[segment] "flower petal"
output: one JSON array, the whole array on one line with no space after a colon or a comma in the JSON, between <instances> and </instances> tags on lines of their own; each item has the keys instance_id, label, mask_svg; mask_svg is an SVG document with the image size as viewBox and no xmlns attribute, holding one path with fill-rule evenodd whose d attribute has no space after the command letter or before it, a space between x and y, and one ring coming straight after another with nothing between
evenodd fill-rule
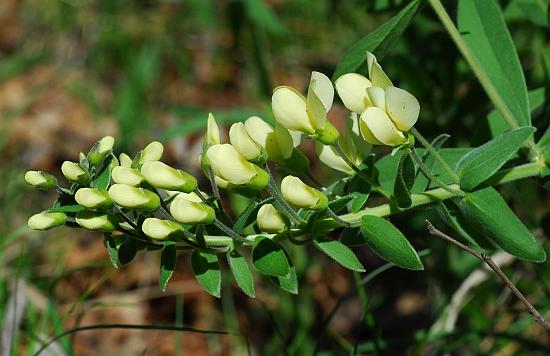
<instances>
[{"instance_id":1,"label":"flower petal","mask_svg":"<svg viewBox=\"0 0 550 356\"><path fill-rule=\"evenodd\" d=\"M378 63L376 57L372 53L367 51L367 61L368 65L369 77L371 81L373 86L384 88L389 86L393 86L393 84L389 78Z\"/></svg>"},{"instance_id":2,"label":"flower petal","mask_svg":"<svg viewBox=\"0 0 550 356\"><path fill-rule=\"evenodd\" d=\"M233 184L239 185L246 183L256 175L256 172L253 165L247 161L238 153L234 147L229 144L218 144L210 147L207 152L207 157L215 174L221 178Z\"/></svg>"},{"instance_id":3,"label":"flower petal","mask_svg":"<svg viewBox=\"0 0 550 356\"><path fill-rule=\"evenodd\" d=\"M376 107L369 107L365 111L361 116L361 121L365 123L372 133L375 138L382 143L389 146L396 146L405 142L406 140L402 132L397 129L385 111Z\"/></svg>"},{"instance_id":4,"label":"flower petal","mask_svg":"<svg viewBox=\"0 0 550 356\"><path fill-rule=\"evenodd\" d=\"M367 93L373 106L375 106L383 110L387 109L386 108L385 95L385 90L379 87L369 87L371 88L367 88Z\"/></svg>"},{"instance_id":5,"label":"flower petal","mask_svg":"<svg viewBox=\"0 0 550 356\"><path fill-rule=\"evenodd\" d=\"M329 112L332 106L334 97L334 88L330 79L324 74L319 72L313 71L310 80L309 89L314 91L316 95L324 106L325 112Z\"/></svg>"},{"instance_id":6,"label":"flower petal","mask_svg":"<svg viewBox=\"0 0 550 356\"><path fill-rule=\"evenodd\" d=\"M393 121L398 129L404 131L408 131L416 122L419 116L420 105L417 99L410 93L402 89L395 87L388 87L385 92L386 104L386 110L389 116Z\"/></svg>"},{"instance_id":7,"label":"flower petal","mask_svg":"<svg viewBox=\"0 0 550 356\"><path fill-rule=\"evenodd\" d=\"M366 107L365 101L366 95L366 89L372 86L371 81L362 75L355 73L347 73L338 78L335 83L336 89L345 107L351 111L359 114L363 112Z\"/></svg>"},{"instance_id":8,"label":"flower petal","mask_svg":"<svg viewBox=\"0 0 550 356\"><path fill-rule=\"evenodd\" d=\"M276 121L288 129L300 131L310 134L314 134L314 129L311 124L306 108L306 100L299 92L292 88L287 86L281 86L274 89L274 92L272 98L272 108Z\"/></svg>"},{"instance_id":9,"label":"flower petal","mask_svg":"<svg viewBox=\"0 0 550 356\"><path fill-rule=\"evenodd\" d=\"M344 160L336 151L333 146L325 145L319 142L316 142L316 151L318 155L320 161L329 167L336 170L349 174L353 174L354 171L347 164Z\"/></svg>"}]
</instances>

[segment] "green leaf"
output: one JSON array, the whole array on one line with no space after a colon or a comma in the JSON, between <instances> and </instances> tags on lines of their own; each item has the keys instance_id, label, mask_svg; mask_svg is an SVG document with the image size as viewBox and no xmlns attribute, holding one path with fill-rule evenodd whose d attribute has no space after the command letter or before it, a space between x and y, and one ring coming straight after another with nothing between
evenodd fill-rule
<instances>
[{"instance_id":1,"label":"green leaf","mask_svg":"<svg viewBox=\"0 0 550 356\"><path fill-rule=\"evenodd\" d=\"M252 254L254 266L261 272L268 275L279 276L286 276L289 272L290 267L284 251L279 245L268 238L263 236L256 239L257 243L253 249Z\"/></svg>"},{"instance_id":2,"label":"green leaf","mask_svg":"<svg viewBox=\"0 0 550 356\"><path fill-rule=\"evenodd\" d=\"M298 279L295 267L288 253L284 251L290 267L289 272L286 276L269 276L270 280L277 285L282 289L292 294L298 295L299 287Z\"/></svg>"},{"instance_id":3,"label":"green leaf","mask_svg":"<svg viewBox=\"0 0 550 356\"><path fill-rule=\"evenodd\" d=\"M458 239L465 240L468 244L474 248L481 248L487 250L493 250L494 246L485 236L478 234L475 230L470 227L466 219L462 215L457 205L452 200L441 202L438 203L438 212L442 219L449 226L458 233Z\"/></svg>"},{"instance_id":4,"label":"green leaf","mask_svg":"<svg viewBox=\"0 0 550 356\"><path fill-rule=\"evenodd\" d=\"M118 249L118 260L121 266L126 265L131 262L136 255L138 246L136 242L133 238L129 237L125 237L122 243Z\"/></svg>"},{"instance_id":5,"label":"green leaf","mask_svg":"<svg viewBox=\"0 0 550 356\"><path fill-rule=\"evenodd\" d=\"M362 245L366 244L366 241L364 237L360 233L360 229L358 228L352 227L354 228L346 228L342 230L339 236L339 241L347 246Z\"/></svg>"},{"instance_id":6,"label":"green leaf","mask_svg":"<svg viewBox=\"0 0 550 356\"><path fill-rule=\"evenodd\" d=\"M458 4L458 27L471 53L479 64L480 68L489 81L485 85L485 91L489 86L496 96L500 97L500 101L511 114L513 122L507 123L511 129L520 126L527 126L531 125L528 102L526 84L524 76L517 53L497 2L493 0L478 1L474 0L460 0Z\"/></svg>"},{"instance_id":7,"label":"green leaf","mask_svg":"<svg viewBox=\"0 0 550 356\"><path fill-rule=\"evenodd\" d=\"M353 196L353 199L348 203L350 212L355 213L362 209L368 199L369 195L364 193L355 192L350 194Z\"/></svg>"},{"instance_id":8,"label":"green leaf","mask_svg":"<svg viewBox=\"0 0 550 356\"><path fill-rule=\"evenodd\" d=\"M193 271L198 282L209 294L219 298L221 290L221 273L217 255L216 254L195 250L192 254L191 262Z\"/></svg>"},{"instance_id":9,"label":"green leaf","mask_svg":"<svg viewBox=\"0 0 550 356\"><path fill-rule=\"evenodd\" d=\"M459 205L460 210L464 217L472 228L479 234L485 236L507 252L522 259L537 262L542 262L547 258L544 250L534 236L508 206L505 201L495 189L491 187L487 188L468 194L460 200Z\"/></svg>"},{"instance_id":10,"label":"green leaf","mask_svg":"<svg viewBox=\"0 0 550 356\"><path fill-rule=\"evenodd\" d=\"M109 186L111 179L111 174L114 162L113 161L115 160L111 159L107 165L106 163L100 173L95 176L90 185L93 188L97 188L106 190L110 187Z\"/></svg>"},{"instance_id":11,"label":"green leaf","mask_svg":"<svg viewBox=\"0 0 550 356\"><path fill-rule=\"evenodd\" d=\"M159 283L161 291L165 291L166 287L174 272L176 267L177 255L176 247L174 242L167 242L162 250L160 265L160 272Z\"/></svg>"},{"instance_id":12,"label":"green leaf","mask_svg":"<svg viewBox=\"0 0 550 356\"><path fill-rule=\"evenodd\" d=\"M104 236L104 244L107 250L109 257L111 263L114 268L119 268L118 263L118 251L115 239L113 237L110 233L105 233Z\"/></svg>"},{"instance_id":13,"label":"green leaf","mask_svg":"<svg viewBox=\"0 0 550 356\"><path fill-rule=\"evenodd\" d=\"M67 205L51 208L46 211L51 212L56 212L73 213L77 213L86 210L86 208L77 204L70 204L72 205Z\"/></svg>"},{"instance_id":14,"label":"green leaf","mask_svg":"<svg viewBox=\"0 0 550 356\"><path fill-rule=\"evenodd\" d=\"M415 166L413 161L410 155L410 151L407 149L403 151L397 166L396 178L393 191L395 200L399 208L408 208L412 203L410 194L410 190L413 186L416 175Z\"/></svg>"},{"instance_id":15,"label":"green leaf","mask_svg":"<svg viewBox=\"0 0 550 356\"><path fill-rule=\"evenodd\" d=\"M470 191L490 177L508 161L511 157L534 132L536 128L530 127L522 127L506 133L505 133L474 149L467 154L458 162L456 171L458 172L461 187L463 190Z\"/></svg>"},{"instance_id":16,"label":"green leaf","mask_svg":"<svg viewBox=\"0 0 550 356\"><path fill-rule=\"evenodd\" d=\"M356 256L352 250L345 245L338 241L332 239L328 237L321 237L313 241L314 245L320 250L336 261L336 262L349 269L355 271L364 273L365 269Z\"/></svg>"},{"instance_id":17,"label":"green leaf","mask_svg":"<svg viewBox=\"0 0 550 356\"><path fill-rule=\"evenodd\" d=\"M344 208L346 205L354 199L354 195L344 195L346 196L339 197L329 202L328 207L335 212L337 212Z\"/></svg>"},{"instance_id":18,"label":"green leaf","mask_svg":"<svg viewBox=\"0 0 550 356\"><path fill-rule=\"evenodd\" d=\"M509 128L501 114L501 113L496 110L494 110L489 113L487 117L489 128L491 133L491 137L495 137L507 131ZM541 87L530 91L528 93L529 109L531 114L540 108L544 104L545 96L545 88Z\"/></svg>"},{"instance_id":19,"label":"green leaf","mask_svg":"<svg viewBox=\"0 0 550 356\"><path fill-rule=\"evenodd\" d=\"M358 175L354 175L350 181L348 185L346 190L353 198L348 204L348 209L352 212L356 212L360 210L364 205L368 199L371 189L371 185L365 182L363 178ZM375 166L374 161L374 156L370 154L365 161L367 168L363 170L373 181L377 181L378 176L378 172Z\"/></svg>"},{"instance_id":20,"label":"green leaf","mask_svg":"<svg viewBox=\"0 0 550 356\"><path fill-rule=\"evenodd\" d=\"M396 227L388 221L380 217L369 215L364 215L361 220L361 231L370 247L379 255L386 260L404 268L415 270L423 270L423 265L418 255L410 243Z\"/></svg>"},{"instance_id":21,"label":"green leaf","mask_svg":"<svg viewBox=\"0 0 550 356\"><path fill-rule=\"evenodd\" d=\"M334 73L331 79L335 80L342 75L351 72L359 72L361 67L365 65L368 51L374 53L380 61L384 55L395 45L418 11L422 1L414 0L405 7L395 16L376 30L356 42L344 55L338 64Z\"/></svg>"},{"instance_id":22,"label":"green leaf","mask_svg":"<svg viewBox=\"0 0 550 356\"><path fill-rule=\"evenodd\" d=\"M416 178L413 186L410 191L413 193L421 193L425 191L428 187L430 183L430 179L419 169L416 174ZM433 172L436 161L434 156L427 149L421 157L422 161L429 170ZM451 135L445 134L441 134L434 139L431 143L436 152L439 152L441 148L444 143Z\"/></svg>"},{"instance_id":23,"label":"green leaf","mask_svg":"<svg viewBox=\"0 0 550 356\"><path fill-rule=\"evenodd\" d=\"M233 250L227 254L227 259L236 282L243 292L249 296L255 298L254 282L253 277L245 258L237 251Z\"/></svg>"}]
</instances>

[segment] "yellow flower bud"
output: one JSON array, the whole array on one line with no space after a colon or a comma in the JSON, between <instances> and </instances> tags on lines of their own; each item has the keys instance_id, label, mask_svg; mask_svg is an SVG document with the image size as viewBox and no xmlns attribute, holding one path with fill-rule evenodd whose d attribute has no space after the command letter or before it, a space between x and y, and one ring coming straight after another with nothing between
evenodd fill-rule
<instances>
[{"instance_id":1,"label":"yellow flower bud","mask_svg":"<svg viewBox=\"0 0 550 356\"><path fill-rule=\"evenodd\" d=\"M183 224L209 224L213 222L215 217L215 212L211 207L203 203L193 201L182 195L178 195L172 202L170 205L170 212L174 219Z\"/></svg>"},{"instance_id":2,"label":"yellow flower bud","mask_svg":"<svg viewBox=\"0 0 550 356\"><path fill-rule=\"evenodd\" d=\"M160 205L160 199L157 194L145 189L131 186L124 184L113 184L109 190L109 197L118 205L125 208L133 209L156 210Z\"/></svg>"},{"instance_id":3,"label":"yellow flower bud","mask_svg":"<svg viewBox=\"0 0 550 356\"><path fill-rule=\"evenodd\" d=\"M187 192L191 192L197 188L197 180L191 175L183 171L171 167L160 161L150 161L143 164L141 168L141 172L149 184L150 184L157 188Z\"/></svg>"},{"instance_id":4,"label":"yellow flower bud","mask_svg":"<svg viewBox=\"0 0 550 356\"><path fill-rule=\"evenodd\" d=\"M90 180L89 174L85 170L81 168L79 164L74 162L68 161L64 161L61 167L62 172L66 179L70 182L76 182L82 184L87 184Z\"/></svg>"},{"instance_id":5,"label":"yellow flower bud","mask_svg":"<svg viewBox=\"0 0 550 356\"><path fill-rule=\"evenodd\" d=\"M117 222L116 218L109 214L102 212L88 211L84 211L76 214L76 218L75 219L77 224L89 230L96 231L102 231L107 232L115 230L117 227Z\"/></svg>"},{"instance_id":6,"label":"yellow flower bud","mask_svg":"<svg viewBox=\"0 0 550 356\"><path fill-rule=\"evenodd\" d=\"M89 188L80 188L75 195L75 199L78 204L85 207L94 209L99 208L106 208L112 206L113 204L112 200L110 199L107 191L101 189Z\"/></svg>"},{"instance_id":7,"label":"yellow flower bud","mask_svg":"<svg viewBox=\"0 0 550 356\"><path fill-rule=\"evenodd\" d=\"M219 128L215 119L212 113L209 113L208 118L207 125L207 129L206 140L208 145L220 144L221 143L220 134Z\"/></svg>"},{"instance_id":8,"label":"yellow flower bud","mask_svg":"<svg viewBox=\"0 0 550 356\"><path fill-rule=\"evenodd\" d=\"M116 166L112 171L112 178L114 182L120 184L124 184L132 186L138 186L144 182L145 180L144 176L136 169L125 166Z\"/></svg>"},{"instance_id":9,"label":"yellow flower bud","mask_svg":"<svg viewBox=\"0 0 550 356\"><path fill-rule=\"evenodd\" d=\"M174 239L180 237L183 231L183 227L179 224L169 220L164 220L156 218L148 218L144 220L142 226L142 230L146 235L152 239L159 240Z\"/></svg>"},{"instance_id":10,"label":"yellow flower bud","mask_svg":"<svg viewBox=\"0 0 550 356\"><path fill-rule=\"evenodd\" d=\"M59 212L52 212L44 211L34 215L29 218L27 223L29 227L34 230L46 230L57 226L62 225L66 222L66 217L65 213Z\"/></svg>"},{"instance_id":11,"label":"yellow flower bud","mask_svg":"<svg viewBox=\"0 0 550 356\"><path fill-rule=\"evenodd\" d=\"M40 171L26 171L24 178L27 183L35 188L43 189L48 190L56 189L57 185L57 179L52 175L46 172Z\"/></svg>"},{"instance_id":12,"label":"yellow flower bud","mask_svg":"<svg viewBox=\"0 0 550 356\"><path fill-rule=\"evenodd\" d=\"M279 124L276 125L275 129L259 117L255 116L249 118L245 121L244 126L247 132L253 140L265 149L268 155L269 159L280 164L283 164L285 160L291 156L294 149L294 143L291 135L286 128Z\"/></svg>"},{"instance_id":13,"label":"yellow flower bud","mask_svg":"<svg viewBox=\"0 0 550 356\"><path fill-rule=\"evenodd\" d=\"M280 124L290 130L295 130L306 134L326 144L333 144L338 139L339 135L338 131L327 121L327 114L332 105L334 90L329 78L323 74L318 72L313 72L311 78L307 98L306 98L293 88L286 86L282 86L275 88L272 98L272 107L275 118Z\"/></svg>"},{"instance_id":14,"label":"yellow flower bud","mask_svg":"<svg viewBox=\"0 0 550 356\"><path fill-rule=\"evenodd\" d=\"M157 161L161 159L163 154L164 149L163 145L159 142L158 141L154 141L149 144L140 152L139 163L141 165L149 161Z\"/></svg>"},{"instance_id":15,"label":"yellow flower bud","mask_svg":"<svg viewBox=\"0 0 550 356\"><path fill-rule=\"evenodd\" d=\"M249 162L241 156L233 146L229 144L218 144L210 147L206 154L215 175L232 184L239 185L247 185L257 189L263 189L269 183L269 177L266 172L255 165Z\"/></svg>"},{"instance_id":16,"label":"yellow flower bud","mask_svg":"<svg viewBox=\"0 0 550 356\"><path fill-rule=\"evenodd\" d=\"M300 178L288 175L282 181L281 186L281 190L283 197L287 202L295 207L300 208L316 210L325 210L328 206L328 198L321 192L303 183Z\"/></svg>"},{"instance_id":17,"label":"yellow flower bud","mask_svg":"<svg viewBox=\"0 0 550 356\"><path fill-rule=\"evenodd\" d=\"M289 225L289 222L287 218L283 216L277 211L273 205L269 204L265 204L260 207L257 214L257 223L260 229L265 232L272 233L280 233L286 231Z\"/></svg>"},{"instance_id":18,"label":"yellow flower bud","mask_svg":"<svg viewBox=\"0 0 550 356\"><path fill-rule=\"evenodd\" d=\"M100 140L96 142L90 151L87 157L89 161L92 165L97 165L101 164L106 157L111 153L114 145L114 138L111 136L105 136Z\"/></svg>"},{"instance_id":19,"label":"yellow flower bud","mask_svg":"<svg viewBox=\"0 0 550 356\"><path fill-rule=\"evenodd\" d=\"M128 154L124 153L119 154L119 158L120 166L129 168L131 167L133 162L132 158L129 157Z\"/></svg>"},{"instance_id":20,"label":"yellow flower bud","mask_svg":"<svg viewBox=\"0 0 550 356\"><path fill-rule=\"evenodd\" d=\"M266 162L267 156L261 145L251 138L247 131L244 124L242 122L238 122L233 124L230 129L229 133L230 141L231 145L247 160L256 163L261 164Z\"/></svg>"}]
</instances>

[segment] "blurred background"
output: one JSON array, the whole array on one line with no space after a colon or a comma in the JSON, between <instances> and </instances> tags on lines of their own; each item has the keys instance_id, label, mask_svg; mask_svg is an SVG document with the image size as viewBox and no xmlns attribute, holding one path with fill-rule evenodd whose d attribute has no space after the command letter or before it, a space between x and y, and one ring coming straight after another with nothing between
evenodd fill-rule
<instances>
[{"instance_id":1,"label":"blurred background","mask_svg":"<svg viewBox=\"0 0 550 356\"><path fill-rule=\"evenodd\" d=\"M550 339L493 275L469 286L451 331L427 338L461 285L481 264L470 256L426 234L423 220L428 217L439 227L445 227L432 210L424 209L391 217L418 250L424 250L426 271L415 272L389 267L366 247L354 248L368 272L361 276L352 274L310 247L289 246L300 279L300 295L287 294L257 274L257 299L249 299L233 285L225 283L221 301L210 296L194 281L188 255L179 255L177 271L164 294L158 287L159 252L140 253L127 268L112 269L100 234L65 228L39 233L26 228L27 217L52 205L53 194L33 191L22 181L25 170L45 170L61 176L59 166L65 160L74 160L104 134L117 138L117 152L136 152L153 139L166 143L165 161L199 175L198 159L208 111L225 127L255 114L271 121L270 102L272 87L283 84L305 89L312 69L330 75L348 47L396 14L408 1L384 0L0 0L0 317L3 351L16 355L31 355L50 337L77 326L107 323L181 325L234 332L241 336L210 336L169 331L116 329L86 331L59 339L44 354L57 355L210 355L351 354L526 354L549 354ZM486 117L493 107L429 7L425 7L390 54L381 61L386 72L402 87L414 93L423 107L417 128L431 139L444 131L452 135L448 145L478 145L490 137ZM543 58L548 46L547 0L500 1L526 74L528 89L548 88L548 75ZM548 196L544 183L526 179L500 189L516 212L541 240L546 241L545 227L550 225ZM507 259L505 270L540 311L550 311L550 263L536 264ZM326 184L342 176L312 159L312 171ZM546 104L533 114L540 135L550 123ZM247 203L242 197L226 194L224 199L236 215ZM329 117L340 128L346 115L342 105L337 102ZM313 158L314 149L305 143L302 148ZM453 15L456 2L444 2ZM368 281L356 289L356 283L367 276Z\"/></svg>"}]
</instances>

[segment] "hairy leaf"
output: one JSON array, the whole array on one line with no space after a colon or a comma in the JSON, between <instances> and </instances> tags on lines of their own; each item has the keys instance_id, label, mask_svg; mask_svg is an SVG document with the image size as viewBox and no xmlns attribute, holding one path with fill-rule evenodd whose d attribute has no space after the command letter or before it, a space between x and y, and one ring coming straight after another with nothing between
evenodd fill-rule
<instances>
[{"instance_id":1,"label":"hairy leaf","mask_svg":"<svg viewBox=\"0 0 550 356\"><path fill-rule=\"evenodd\" d=\"M236 282L243 292L249 296L255 298L254 282L253 277L245 258L237 251L233 250L227 254L227 259L232 272Z\"/></svg>"},{"instance_id":2,"label":"hairy leaf","mask_svg":"<svg viewBox=\"0 0 550 356\"><path fill-rule=\"evenodd\" d=\"M160 275L159 280L160 290L164 291L175 270L177 257L176 245L172 242L167 242L162 250L160 265Z\"/></svg>"},{"instance_id":3,"label":"hairy leaf","mask_svg":"<svg viewBox=\"0 0 550 356\"><path fill-rule=\"evenodd\" d=\"M338 241L332 239L328 237L321 237L313 241L314 245L320 250L326 254L340 264L345 267L354 271L363 272L365 271L365 269L356 256L352 250L345 245Z\"/></svg>"},{"instance_id":4,"label":"hairy leaf","mask_svg":"<svg viewBox=\"0 0 550 356\"><path fill-rule=\"evenodd\" d=\"M283 249L276 243L266 237L262 236L257 239L257 243L253 249L252 254L254 266L261 272L268 275L279 276L286 276L289 272L289 263Z\"/></svg>"},{"instance_id":5,"label":"hairy leaf","mask_svg":"<svg viewBox=\"0 0 550 356\"><path fill-rule=\"evenodd\" d=\"M397 166L396 178L393 191L394 193L394 198L397 204L401 208L408 208L412 203L410 190L414 184L416 173L414 163L410 155L410 151L408 149L403 151Z\"/></svg>"}]
</instances>

